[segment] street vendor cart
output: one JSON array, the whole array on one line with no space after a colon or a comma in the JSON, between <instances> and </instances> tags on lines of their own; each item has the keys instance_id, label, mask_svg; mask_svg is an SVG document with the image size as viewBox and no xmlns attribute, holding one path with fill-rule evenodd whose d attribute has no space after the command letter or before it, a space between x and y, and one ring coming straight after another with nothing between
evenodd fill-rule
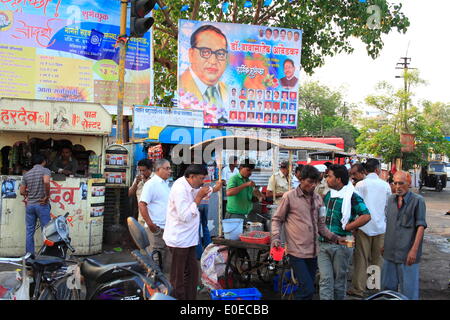
<instances>
[{"instance_id":1,"label":"street vendor cart","mask_svg":"<svg viewBox=\"0 0 450 320\"><path fill-rule=\"evenodd\" d=\"M50 194L51 216L63 215L69 213L68 219L72 243L77 255L85 255L98 253L102 250L104 201L105 193L105 181L102 177L104 165L104 152L106 145L106 138L111 130L112 120L110 115L100 104L90 103L48 101L2 98L0 102L0 149L1 160L0 165L2 189L0 201L0 256L22 256L25 251L25 204L23 196L18 193L23 174L31 168L31 156L38 152L45 155L50 165L59 158L62 148L71 148L73 157L78 165L76 172L66 175L57 170L52 173ZM40 247L42 240L41 231L38 227L35 234L36 249Z\"/></svg>"},{"instance_id":2,"label":"street vendor cart","mask_svg":"<svg viewBox=\"0 0 450 320\"><path fill-rule=\"evenodd\" d=\"M223 239L222 212L223 195L219 192L219 205L218 212L219 230L218 232L219 236L212 239L214 244L226 246L228 251L227 260L225 270L225 287L230 288L247 287L254 273L263 282L268 282L272 281L274 277L278 276L279 291L281 292L282 297L292 293L292 280L288 281L285 278L290 277L286 271L290 269L285 259L277 262L272 259L270 255L270 239L263 243L256 241L249 242L237 240ZM279 151L286 150L289 155L289 179L292 177L292 168L293 152L304 149L308 150L341 151L341 149L330 145L314 142L285 139L272 140L263 138L244 136L225 136L204 141L191 147L194 152L198 159L209 160L208 157L215 157L219 170L219 179L221 179L222 159L222 151L229 149L244 151L248 151L267 152L272 149L272 168L273 172L278 169L277 162L277 155ZM270 221L271 215L265 218ZM289 180L289 189L291 188L291 183ZM273 210L277 209L274 205ZM245 237L239 237L243 240Z\"/></svg>"}]
</instances>

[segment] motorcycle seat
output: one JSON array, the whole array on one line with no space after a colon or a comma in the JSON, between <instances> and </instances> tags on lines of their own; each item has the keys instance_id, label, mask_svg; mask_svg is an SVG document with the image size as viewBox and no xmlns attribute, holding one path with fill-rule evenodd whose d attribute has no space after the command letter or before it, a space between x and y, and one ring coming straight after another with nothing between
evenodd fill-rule
<instances>
[{"instance_id":1,"label":"motorcycle seat","mask_svg":"<svg viewBox=\"0 0 450 320\"><path fill-rule=\"evenodd\" d=\"M36 258L27 260L26 264L30 266L35 266L39 268L43 268L51 266L55 267L59 267L63 265L65 260L61 258L57 257L41 255L42 256L37 256Z\"/></svg>"},{"instance_id":2,"label":"motorcycle seat","mask_svg":"<svg viewBox=\"0 0 450 320\"><path fill-rule=\"evenodd\" d=\"M109 264L102 264L94 259L86 258L82 263L80 269L82 275L89 280L93 280L99 283L106 282L116 277L122 276L124 274L129 274L128 272L116 267L128 268L134 270L139 267L138 263L134 261L128 262L117 263Z\"/></svg>"}]
</instances>

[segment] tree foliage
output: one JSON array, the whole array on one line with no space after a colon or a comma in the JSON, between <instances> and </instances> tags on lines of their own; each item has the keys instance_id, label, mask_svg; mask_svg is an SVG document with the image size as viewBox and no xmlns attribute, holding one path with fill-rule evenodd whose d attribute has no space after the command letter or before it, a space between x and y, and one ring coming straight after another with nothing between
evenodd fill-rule
<instances>
[{"instance_id":1,"label":"tree foliage","mask_svg":"<svg viewBox=\"0 0 450 320\"><path fill-rule=\"evenodd\" d=\"M406 86L399 90L395 90L393 86L385 82L379 83L376 88L377 94L366 97L367 104L382 111L382 115L376 119L364 120L360 135L357 140L357 151L361 153L368 153L383 157L384 161L391 162L398 158L403 158L403 169L409 169L416 165L425 165L431 153L450 155L450 143L445 138L449 116L441 113L450 111L448 105L439 102L433 103L427 100L423 104L423 111L412 105L413 87L425 83L419 76L418 72L405 72ZM400 133L409 133L415 136L415 148L413 152L401 152L402 145L400 141Z\"/></svg>"},{"instance_id":2,"label":"tree foliage","mask_svg":"<svg viewBox=\"0 0 450 320\"><path fill-rule=\"evenodd\" d=\"M356 146L355 139L359 136L359 131L353 126L349 120L353 110L357 106L346 104L343 100L342 93L331 89L317 82L307 82L299 88L299 100L298 125L296 130L289 130L287 133L304 136L336 136L344 138L344 146L346 151Z\"/></svg>"},{"instance_id":3,"label":"tree foliage","mask_svg":"<svg viewBox=\"0 0 450 320\"><path fill-rule=\"evenodd\" d=\"M409 25L409 19L401 12L402 4L392 4L387 0L374 0L362 3L358 0L332 1L328 0L274 0L271 5L264 7L264 0L252 0L252 8L244 8L244 0L229 0L229 11L226 15L222 10L223 1L215 0L206 1L194 0L156 0L160 8L167 6L166 10L155 10L154 38L155 42L154 52L155 70L155 95L161 98L165 97L163 104L170 105L170 93L176 90L178 19L185 19L258 25L299 29L303 29L302 52L302 68L310 75L314 69L323 65L325 57L344 52L350 53L354 50L350 43L351 38L358 38L365 43L368 55L373 58L377 57L383 46L382 35L388 33L394 29L404 33ZM367 26L373 12L367 12L369 4L376 4L380 8L381 20L379 27L374 29ZM185 5L189 5L189 10L181 12L180 8Z\"/></svg>"}]
</instances>

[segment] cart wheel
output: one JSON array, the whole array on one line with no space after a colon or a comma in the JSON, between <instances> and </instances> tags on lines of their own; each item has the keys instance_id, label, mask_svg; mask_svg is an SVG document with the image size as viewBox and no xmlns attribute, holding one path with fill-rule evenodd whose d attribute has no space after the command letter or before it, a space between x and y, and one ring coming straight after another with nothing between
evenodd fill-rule
<instances>
[{"instance_id":1,"label":"cart wheel","mask_svg":"<svg viewBox=\"0 0 450 320\"><path fill-rule=\"evenodd\" d=\"M257 273L258 277L261 281L265 283L269 283L272 282L277 270L276 262L271 263L269 259L270 257L270 252L267 250L259 250L257 254Z\"/></svg>"},{"instance_id":2,"label":"cart wheel","mask_svg":"<svg viewBox=\"0 0 450 320\"><path fill-rule=\"evenodd\" d=\"M281 270L282 271L281 276L281 280L279 284L280 294L282 300L293 300L294 298L295 292L298 288L298 285L293 272L292 268L288 267L286 267Z\"/></svg>"},{"instance_id":3,"label":"cart wheel","mask_svg":"<svg viewBox=\"0 0 450 320\"><path fill-rule=\"evenodd\" d=\"M238 288L247 286L251 279L251 263L249 255L245 249L236 249L231 251L228 260L225 270L225 285L227 289Z\"/></svg>"}]
</instances>

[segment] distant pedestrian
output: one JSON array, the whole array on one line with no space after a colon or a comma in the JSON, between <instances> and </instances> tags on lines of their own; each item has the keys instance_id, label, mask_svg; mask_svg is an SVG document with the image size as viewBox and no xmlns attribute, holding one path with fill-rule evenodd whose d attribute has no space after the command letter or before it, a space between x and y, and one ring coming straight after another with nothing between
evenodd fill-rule
<instances>
[{"instance_id":1,"label":"distant pedestrian","mask_svg":"<svg viewBox=\"0 0 450 320\"><path fill-rule=\"evenodd\" d=\"M138 162L138 168L139 174L135 178L131 186L128 190L128 196L131 197L136 196L137 202L139 203L144 185L152 177L153 165L152 161L149 159L143 159ZM142 225L146 224L140 213L138 213L138 220Z\"/></svg>"},{"instance_id":2,"label":"distant pedestrian","mask_svg":"<svg viewBox=\"0 0 450 320\"><path fill-rule=\"evenodd\" d=\"M234 156L230 156L228 165L222 169L222 179L228 182L229 179L234 175L240 172L239 171L237 167L237 165L238 157Z\"/></svg>"},{"instance_id":3,"label":"distant pedestrian","mask_svg":"<svg viewBox=\"0 0 450 320\"><path fill-rule=\"evenodd\" d=\"M170 252L163 238L165 228L169 194L170 190L168 180L171 175L171 166L169 161L165 159L158 159L155 163L155 175L144 184L139 201L139 208L140 216L144 221L145 228L149 237L151 248L151 250L158 250L161 255L161 261L163 272L168 274L170 273L171 257Z\"/></svg>"},{"instance_id":4,"label":"distant pedestrian","mask_svg":"<svg viewBox=\"0 0 450 320\"><path fill-rule=\"evenodd\" d=\"M326 216L325 223L328 229L335 234L341 237L352 236L352 231L356 230L370 221L370 214L362 198L354 191L354 187L349 180L349 176L347 168L343 165L334 164L329 167L327 174L327 182L330 190L325 197L324 201L326 208ZM351 242L346 246L328 241L327 239L321 238L320 251L318 258L318 263L320 274L320 300L341 300L345 299L347 280L347 275L353 251L353 247Z\"/></svg>"},{"instance_id":5,"label":"distant pedestrian","mask_svg":"<svg viewBox=\"0 0 450 320\"><path fill-rule=\"evenodd\" d=\"M44 155L40 154L34 154L32 157L33 168L24 174L20 188L20 194L25 197L26 209L26 252L33 254L35 253L34 235L35 233L37 218L40 221L41 229L51 220L50 213L50 209L51 209L49 201L50 197L50 183L51 171L45 167L47 163Z\"/></svg>"},{"instance_id":6,"label":"distant pedestrian","mask_svg":"<svg viewBox=\"0 0 450 320\"><path fill-rule=\"evenodd\" d=\"M355 189L363 199L371 214L371 220L365 225L361 227L354 232L355 240L355 247L353 261L353 269L352 286L347 294L363 297L366 288L367 280L367 268L371 265L376 265L381 268L383 264L383 260L381 254L381 248L383 247L384 235L386 229L385 212L388 197L391 195L391 189L388 183L382 180L379 176L381 171L380 167L380 163L377 159L371 158L365 164L365 168L367 175L364 180L360 181L356 184Z\"/></svg>"},{"instance_id":7,"label":"distant pedestrian","mask_svg":"<svg viewBox=\"0 0 450 320\"><path fill-rule=\"evenodd\" d=\"M224 180L220 181L217 181L215 185L212 189L212 192L207 196L203 198L198 208L200 215L199 238L199 243L196 249L196 256L199 261L204 250L212 241L208 224L209 202L211 194L222 190L222 185L223 187Z\"/></svg>"},{"instance_id":8,"label":"distant pedestrian","mask_svg":"<svg viewBox=\"0 0 450 320\"><path fill-rule=\"evenodd\" d=\"M202 199L208 195L212 190L210 186L203 187L204 180L208 175L207 169L201 165L192 164L188 166L183 176L175 181L170 191L167 212L166 223L166 227L163 238L170 250L172 255L172 260L170 276L170 282L173 287L173 295L176 299L183 300L195 300L197 293L197 286L199 278L199 273L198 262L196 258L196 248L199 242L199 233L200 213L198 209Z\"/></svg>"},{"instance_id":9,"label":"distant pedestrian","mask_svg":"<svg viewBox=\"0 0 450 320\"><path fill-rule=\"evenodd\" d=\"M382 248L384 263L381 274L381 289L398 291L413 300L419 300L419 265L422 253L422 247L424 231L427 226L426 220L426 206L423 197L410 191L411 181L411 177L409 173L402 171L395 171L393 184L395 193L388 200L386 215L386 230L384 242L384 248Z\"/></svg>"},{"instance_id":10,"label":"distant pedestrian","mask_svg":"<svg viewBox=\"0 0 450 320\"><path fill-rule=\"evenodd\" d=\"M274 203L279 204L281 198L289 189L289 163L290 162L286 161L281 162L279 171L272 175L269 180L267 188L266 197L275 199Z\"/></svg>"},{"instance_id":11,"label":"distant pedestrian","mask_svg":"<svg viewBox=\"0 0 450 320\"><path fill-rule=\"evenodd\" d=\"M326 179L327 171L329 166L323 165L315 165L315 167L319 170L320 176L320 182L316 187L315 192L317 192L322 198L323 199L326 195L330 189L329 188Z\"/></svg>"},{"instance_id":12,"label":"distant pedestrian","mask_svg":"<svg viewBox=\"0 0 450 320\"><path fill-rule=\"evenodd\" d=\"M359 163L356 163L351 166L349 174L352 181L353 185L355 185L360 181L362 181L365 177L366 173L363 164Z\"/></svg>"},{"instance_id":13,"label":"distant pedestrian","mask_svg":"<svg viewBox=\"0 0 450 320\"><path fill-rule=\"evenodd\" d=\"M295 169L295 171L293 179L293 188L295 189L300 185L301 173L302 170L304 166L303 164L299 164Z\"/></svg>"}]
</instances>

